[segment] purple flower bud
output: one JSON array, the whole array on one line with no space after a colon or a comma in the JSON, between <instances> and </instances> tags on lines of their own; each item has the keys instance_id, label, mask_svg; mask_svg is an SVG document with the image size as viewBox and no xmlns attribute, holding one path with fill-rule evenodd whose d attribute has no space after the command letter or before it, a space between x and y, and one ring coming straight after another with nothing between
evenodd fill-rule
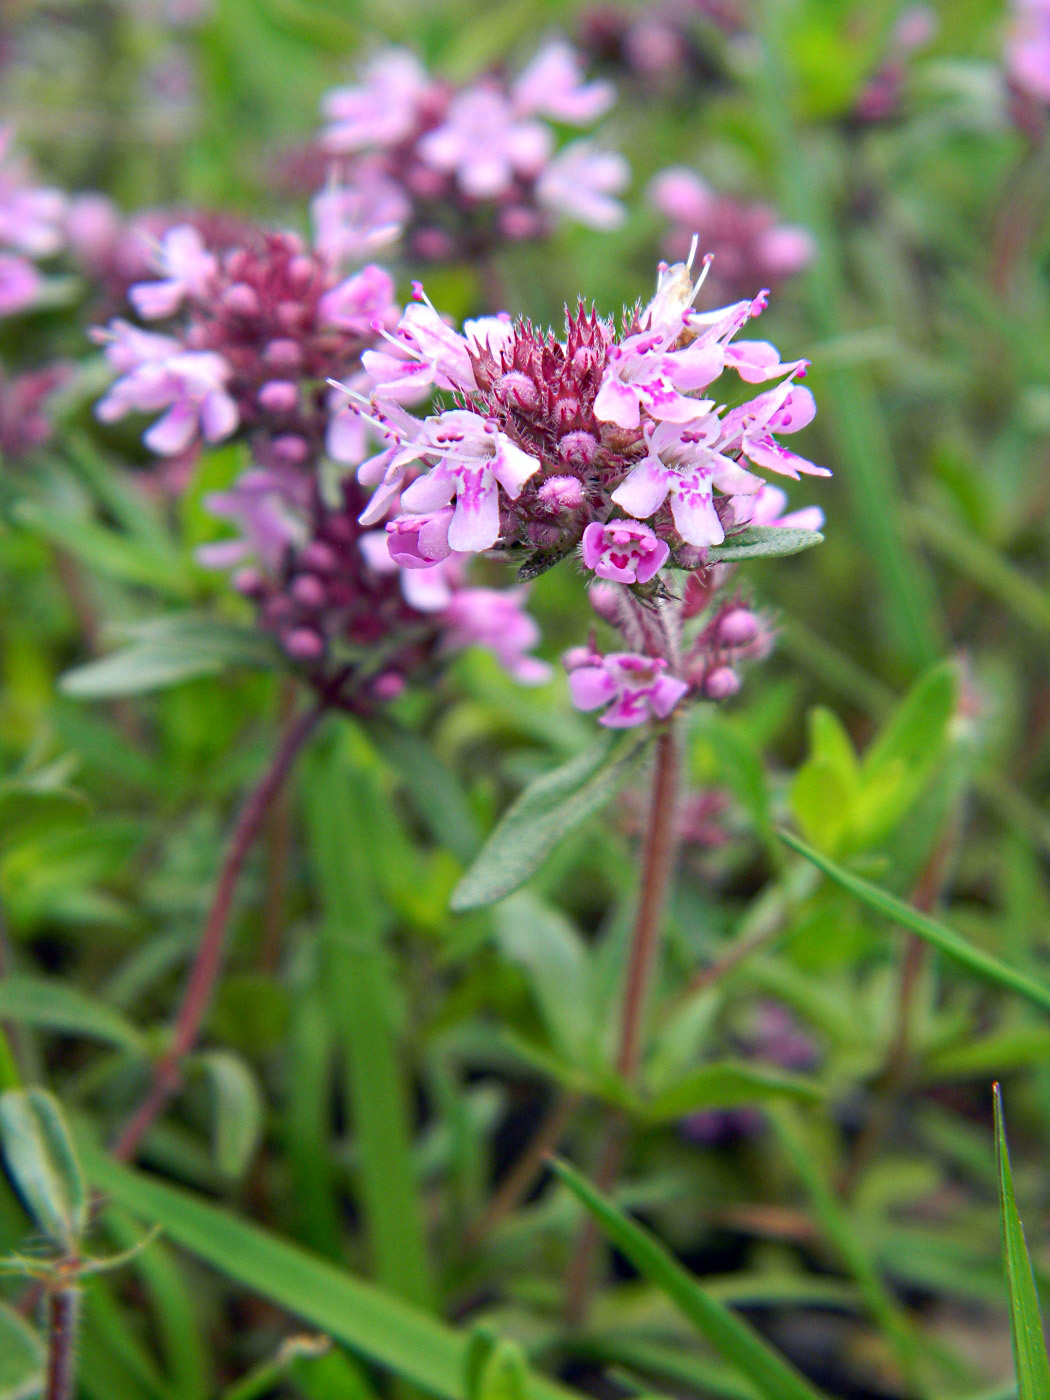
<instances>
[{"instance_id":1,"label":"purple flower bud","mask_svg":"<svg viewBox=\"0 0 1050 1400\"><path fill-rule=\"evenodd\" d=\"M306 568L323 573L333 572L338 566L338 556L332 548L321 540L312 540L303 549L299 557L301 562Z\"/></svg>"},{"instance_id":2,"label":"purple flower bud","mask_svg":"<svg viewBox=\"0 0 1050 1400\"><path fill-rule=\"evenodd\" d=\"M272 445L272 451L275 458L282 462L292 465L301 465L309 455L309 446L305 439L295 434L283 434L274 439Z\"/></svg>"},{"instance_id":3,"label":"purple flower bud","mask_svg":"<svg viewBox=\"0 0 1050 1400\"><path fill-rule=\"evenodd\" d=\"M394 672L387 672L378 676L373 683L372 689L377 698L383 700L393 700L404 691L406 683L404 677Z\"/></svg>"},{"instance_id":4,"label":"purple flower bud","mask_svg":"<svg viewBox=\"0 0 1050 1400\"><path fill-rule=\"evenodd\" d=\"M722 700L732 697L740 688L741 683L737 673L727 666L722 666L715 669L708 674L703 683L703 693L712 700Z\"/></svg>"},{"instance_id":5,"label":"purple flower bud","mask_svg":"<svg viewBox=\"0 0 1050 1400\"><path fill-rule=\"evenodd\" d=\"M617 589L609 584L596 583L592 585L588 591L589 600L596 613L605 621L616 626L620 615L620 609Z\"/></svg>"},{"instance_id":6,"label":"purple flower bud","mask_svg":"<svg viewBox=\"0 0 1050 1400\"><path fill-rule=\"evenodd\" d=\"M319 609L324 605L327 595L325 587L322 581L313 574L301 574L293 581L290 592L293 598L305 607L311 609Z\"/></svg>"},{"instance_id":7,"label":"purple flower bud","mask_svg":"<svg viewBox=\"0 0 1050 1400\"><path fill-rule=\"evenodd\" d=\"M262 408L270 412L279 413L288 413L295 409L299 401L299 392L295 383L285 380L271 380L262 385L257 394L257 401Z\"/></svg>"},{"instance_id":8,"label":"purple flower bud","mask_svg":"<svg viewBox=\"0 0 1050 1400\"><path fill-rule=\"evenodd\" d=\"M253 568L244 568L237 572L232 579L232 585L235 590L244 596L251 598L259 598L265 590L265 581L260 571Z\"/></svg>"},{"instance_id":9,"label":"purple flower bud","mask_svg":"<svg viewBox=\"0 0 1050 1400\"><path fill-rule=\"evenodd\" d=\"M526 411L536 410L539 403L539 393L533 380L523 372L515 370L502 375L495 383L495 392L501 402L510 403Z\"/></svg>"},{"instance_id":10,"label":"purple flower bud","mask_svg":"<svg viewBox=\"0 0 1050 1400\"><path fill-rule=\"evenodd\" d=\"M297 628L288 632L282 639L282 644L286 653L295 660L306 661L318 660L324 654L325 648L324 640L320 633L310 628Z\"/></svg>"},{"instance_id":11,"label":"purple flower bud","mask_svg":"<svg viewBox=\"0 0 1050 1400\"><path fill-rule=\"evenodd\" d=\"M561 437L558 446L562 459L574 465L586 466L593 460L598 448L597 440L591 433L580 430L567 433Z\"/></svg>"},{"instance_id":12,"label":"purple flower bud","mask_svg":"<svg viewBox=\"0 0 1050 1400\"><path fill-rule=\"evenodd\" d=\"M584 496L582 483L574 476L555 476L544 479L538 490L538 498L546 508L554 512L576 510L583 504Z\"/></svg>"},{"instance_id":13,"label":"purple flower bud","mask_svg":"<svg viewBox=\"0 0 1050 1400\"><path fill-rule=\"evenodd\" d=\"M289 339L276 339L269 342L263 350L263 358L266 363L277 368L286 369L297 369L301 360L300 347L296 341Z\"/></svg>"},{"instance_id":14,"label":"purple flower bud","mask_svg":"<svg viewBox=\"0 0 1050 1400\"><path fill-rule=\"evenodd\" d=\"M749 609L742 607L734 607L722 615L718 622L718 639L724 646L735 647L746 646L756 638L759 627L759 621Z\"/></svg>"},{"instance_id":15,"label":"purple flower bud","mask_svg":"<svg viewBox=\"0 0 1050 1400\"><path fill-rule=\"evenodd\" d=\"M253 288L245 283L234 283L223 292L221 300L223 308L227 311L240 316L248 317L257 315L262 308L257 294Z\"/></svg>"}]
</instances>

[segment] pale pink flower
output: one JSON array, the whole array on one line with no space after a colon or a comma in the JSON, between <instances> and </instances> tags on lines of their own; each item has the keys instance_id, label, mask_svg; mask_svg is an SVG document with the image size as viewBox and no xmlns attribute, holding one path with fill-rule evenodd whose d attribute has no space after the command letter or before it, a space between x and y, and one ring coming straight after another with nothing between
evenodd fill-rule
<instances>
[{"instance_id":1,"label":"pale pink flower","mask_svg":"<svg viewBox=\"0 0 1050 1400\"><path fill-rule=\"evenodd\" d=\"M310 209L315 249L322 258L334 267L359 260L376 249L390 244L400 236L402 225L411 212L411 206L405 194L396 183L377 171L373 178L349 186L332 179L311 202Z\"/></svg>"},{"instance_id":2,"label":"pale pink flower","mask_svg":"<svg viewBox=\"0 0 1050 1400\"><path fill-rule=\"evenodd\" d=\"M218 261L214 253L208 250L199 231L191 225L181 225L166 231L154 259L158 271L162 273L162 280L138 283L130 287L128 295L138 314L147 321L173 316L187 297L204 297L218 270Z\"/></svg>"},{"instance_id":3,"label":"pale pink flower","mask_svg":"<svg viewBox=\"0 0 1050 1400\"><path fill-rule=\"evenodd\" d=\"M416 458L437 457L437 464L406 488L402 495L402 505L409 514L428 514L442 509L455 497L455 509L448 536L450 547L459 552L481 552L493 546L499 535L499 487L513 500L519 495L526 480L536 472L540 463L501 433L495 423L467 410L452 410L425 421L418 442L406 449Z\"/></svg>"},{"instance_id":4,"label":"pale pink flower","mask_svg":"<svg viewBox=\"0 0 1050 1400\"><path fill-rule=\"evenodd\" d=\"M649 527L634 521L618 520L603 524L593 521L585 530L581 540L583 564L603 579L628 584L649 582L667 561L670 551L667 542L658 539Z\"/></svg>"},{"instance_id":5,"label":"pale pink flower","mask_svg":"<svg viewBox=\"0 0 1050 1400\"><path fill-rule=\"evenodd\" d=\"M665 660L632 653L613 653L603 656L594 653L588 656L573 656L569 678L571 700L579 710L590 711L607 707L599 722L606 727L623 728L644 724L653 719L666 719L689 689L687 682L667 674L668 664Z\"/></svg>"},{"instance_id":6,"label":"pale pink flower","mask_svg":"<svg viewBox=\"0 0 1050 1400\"><path fill-rule=\"evenodd\" d=\"M308 480L295 473L252 468L242 474L228 491L208 493L202 502L210 514L235 524L241 532L241 539L216 542L200 547L197 552L198 561L207 567L226 569L251 556L270 570L277 570L289 545L302 546L306 541L306 531L300 516L309 503L310 487Z\"/></svg>"},{"instance_id":7,"label":"pale pink flower","mask_svg":"<svg viewBox=\"0 0 1050 1400\"><path fill-rule=\"evenodd\" d=\"M406 50L394 48L379 54L365 69L363 83L339 88L326 95L323 102L323 110L330 123L323 136L325 148L336 153L352 153L372 146L383 147L395 145L411 134L416 124L419 109L433 90L433 83L415 56Z\"/></svg>"},{"instance_id":8,"label":"pale pink flower","mask_svg":"<svg viewBox=\"0 0 1050 1400\"><path fill-rule=\"evenodd\" d=\"M824 511L818 506L806 507L793 512L784 513L789 500L785 491L770 483L764 483L754 495L733 497L734 521L735 525L759 525L820 531L825 521Z\"/></svg>"},{"instance_id":9,"label":"pale pink flower","mask_svg":"<svg viewBox=\"0 0 1050 1400\"><path fill-rule=\"evenodd\" d=\"M571 143L551 159L538 177L535 196L540 205L556 213L568 216L585 226L605 231L618 227L626 216L626 209L614 196L623 192L630 180L630 168L625 158L617 152L598 149L590 141L580 140Z\"/></svg>"},{"instance_id":10,"label":"pale pink flower","mask_svg":"<svg viewBox=\"0 0 1050 1400\"><path fill-rule=\"evenodd\" d=\"M1014 0L1012 14L1004 51L1007 74L1015 87L1041 104L1050 104L1050 3L1046 0Z\"/></svg>"},{"instance_id":11,"label":"pale pink flower","mask_svg":"<svg viewBox=\"0 0 1050 1400\"><path fill-rule=\"evenodd\" d=\"M553 40L544 46L514 83L511 92L515 107L523 114L540 114L571 125L588 125L606 112L616 101L615 87L607 81L583 82L584 62L578 53L564 40Z\"/></svg>"},{"instance_id":12,"label":"pale pink flower","mask_svg":"<svg viewBox=\"0 0 1050 1400\"><path fill-rule=\"evenodd\" d=\"M224 357L213 352L180 352L165 359L144 362L118 380L96 406L96 415L104 422L114 421L133 411L144 412L167 411L142 437L151 450L162 456L176 455L186 450L198 435L211 444L223 440L236 430L239 420L238 408L225 387L233 371Z\"/></svg>"},{"instance_id":13,"label":"pale pink flower","mask_svg":"<svg viewBox=\"0 0 1050 1400\"><path fill-rule=\"evenodd\" d=\"M507 672L522 684L543 684L551 676L551 667L527 653L541 640L537 623L523 610L528 588L518 587L505 590L482 588L464 588L456 590L441 617L447 628L443 644L446 649L457 650L476 644L494 653Z\"/></svg>"},{"instance_id":14,"label":"pale pink flower","mask_svg":"<svg viewBox=\"0 0 1050 1400\"><path fill-rule=\"evenodd\" d=\"M554 143L550 129L538 122L522 118L505 95L496 86L478 85L456 95L450 104L443 124L424 135L417 145L422 160L434 169L454 176L464 193L476 199L494 199L504 194L518 177L535 178L548 162Z\"/></svg>"},{"instance_id":15,"label":"pale pink flower","mask_svg":"<svg viewBox=\"0 0 1050 1400\"><path fill-rule=\"evenodd\" d=\"M43 280L35 265L26 258L12 253L0 252L0 317L17 314L31 307L38 298Z\"/></svg>"}]
</instances>

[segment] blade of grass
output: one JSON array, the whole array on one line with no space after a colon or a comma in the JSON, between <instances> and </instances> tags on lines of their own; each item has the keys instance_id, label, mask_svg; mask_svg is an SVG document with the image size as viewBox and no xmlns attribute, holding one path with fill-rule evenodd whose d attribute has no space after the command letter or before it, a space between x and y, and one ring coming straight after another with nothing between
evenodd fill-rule
<instances>
[{"instance_id":1,"label":"blade of grass","mask_svg":"<svg viewBox=\"0 0 1050 1400\"><path fill-rule=\"evenodd\" d=\"M354 1353L445 1400L466 1400L466 1356L469 1339L421 1310L311 1254L305 1250L196 1197L191 1193L117 1164L90 1141L77 1141L90 1183L142 1221L160 1226L165 1236L227 1276L337 1340ZM577 1400L577 1393L530 1372L527 1384L528 1400Z\"/></svg>"},{"instance_id":2,"label":"blade of grass","mask_svg":"<svg viewBox=\"0 0 1050 1400\"><path fill-rule=\"evenodd\" d=\"M866 905L923 938L969 971L999 987L1020 994L1045 1010L1050 1010L1050 987L969 943L958 933L884 890L842 867L789 832L781 829L778 834L786 844Z\"/></svg>"},{"instance_id":3,"label":"blade of grass","mask_svg":"<svg viewBox=\"0 0 1050 1400\"><path fill-rule=\"evenodd\" d=\"M1005 1134L1001 1090L997 1083L993 1088L997 1170L999 1182L1000 1212L1003 1255L1010 1297L1011 1328L1017 1378L1019 1400L1050 1400L1050 1367L1034 1278L1023 1229L1016 1203L1008 1148Z\"/></svg>"},{"instance_id":4,"label":"blade of grass","mask_svg":"<svg viewBox=\"0 0 1050 1400\"><path fill-rule=\"evenodd\" d=\"M614 1244L636 1268L672 1300L726 1361L736 1366L768 1400L817 1400L821 1393L765 1342L749 1324L706 1294L698 1283L657 1239L625 1215L565 1162L552 1158L551 1168L587 1209Z\"/></svg>"},{"instance_id":5,"label":"blade of grass","mask_svg":"<svg viewBox=\"0 0 1050 1400\"><path fill-rule=\"evenodd\" d=\"M394 995L383 936L388 917L374 888L372 851L378 835L368 788L371 775L352 761L346 742L354 736L344 729L318 750L304 774L304 793L310 849L322 906L322 954L331 1023L344 1044L346 1085L358 1153L358 1173L366 1226L372 1244L377 1280L398 1296L425 1307L431 1302L432 1293L411 1144L408 1094L390 1016Z\"/></svg>"}]
</instances>

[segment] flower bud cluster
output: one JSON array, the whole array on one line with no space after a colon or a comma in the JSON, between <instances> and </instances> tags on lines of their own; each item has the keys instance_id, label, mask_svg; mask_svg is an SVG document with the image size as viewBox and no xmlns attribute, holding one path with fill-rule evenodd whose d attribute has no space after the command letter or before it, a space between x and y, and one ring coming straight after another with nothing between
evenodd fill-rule
<instances>
[{"instance_id":1,"label":"flower bud cluster","mask_svg":"<svg viewBox=\"0 0 1050 1400\"><path fill-rule=\"evenodd\" d=\"M334 90L324 100L323 150L336 162L337 180L326 215L334 238L341 205L351 231L365 209L370 221L402 225L413 258L439 261L476 256L502 244L545 236L558 216L606 230L621 222L624 210L615 197L626 185L630 174L624 158L581 139L559 148L552 122L579 127L591 125L616 99L610 83L583 81L581 61L566 43L554 40L513 81L493 74L460 88L429 75L412 53L398 48L382 51L366 67L359 83Z\"/></svg>"},{"instance_id":2,"label":"flower bud cluster","mask_svg":"<svg viewBox=\"0 0 1050 1400\"><path fill-rule=\"evenodd\" d=\"M807 362L782 363L775 347L765 341L733 341L736 333L765 307L765 294L705 313L691 308L704 276L694 285L689 263L661 270L656 295L648 307L626 314L622 330L581 306L567 318L565 339L498 316L467 324L459 335L421 295L389 338L394 351L366 352L362 362L374 387L369 401L347 396L390 444L359 468L359 480L377 488L362 517L365 523L379 522L399 496L401 514L387 525L392 558L414 571L436 566L450 554L495 551L524 560L523 577L532 576L579 547L583 564L609 593L605 614L621 631L631 650L602 658L592 650L571 659L573 697L582 708L607 706L601 722L618 727L664 717L687 692L723 700L738 688L737 661L768 651L768 630L742 605L714 608L691 650L681 653L679 624L714 605L676 587L669 569L701 570L702 592L710 589L716 569L704 567L708 551L747 523L788 524L779 517L784 497L751 469L789 477L829 474L781 444L775 435L803 429L816 413L812 395L798 384ZM420 418L406 409L434 388L448 392L454 405ZM741 387L772 381L777 385L741 402ZM789 522L810 529L820 522L812 517Z\"/></svg>"},{"instance_id":3,"label":"flower bud cluster","mask_svg":"<svg viewBox=\"0 0 1050 1400\"><path fill-rule=\"evenodd\" d=\"M186 223L166 232L156 256L161 279L133 284L128 295L142 320L170 322L166 334L142 331L119 319L98 334L109 360L121 375L96 408L102 421L117 420L129 412L166 411L143 438L152 451L167 456L181 454L200 441L219 442L239 431L249 439L257 463L273 469L314 466L323 452L329 424L329 379L357 372L361 351L376 340L375 325L397 321L393 280L383 268L370 264L347 278L293 233L262 233L220 253L209 248L198 228Z\"/></svg>"},{"instance_id":4,"label":"flower bud cluster","mask_svg":"<svg viewBox=\"0 0 1050 1400\"><path fill-rule=\"evenodd\" d=\"M409 681L434 672L446 656L473 644L488 647L517 678L528 684L547 679L548 667L527 654L539 639L539 629L523 610L525 589L499 591L467 586L460 561L450 559L440 570L425 577L404 573L391 561L381 534L365 530L358 522L364 499L358 484L348 477L341 485L341 499L337 507L326 506L315 487L299 529L290 524L282 547L257 552L255 561L233 575L234 588L255 603L260 626L275 637L286 657L331 704L357 709L397 697ZM229 500L224 512L234 514Z\"/></svg>"}]
</instances>

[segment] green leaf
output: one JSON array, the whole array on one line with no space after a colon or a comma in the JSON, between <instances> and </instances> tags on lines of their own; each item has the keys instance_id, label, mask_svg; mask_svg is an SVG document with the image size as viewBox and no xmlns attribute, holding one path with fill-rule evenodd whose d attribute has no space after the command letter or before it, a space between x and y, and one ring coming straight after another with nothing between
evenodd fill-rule
<instances>
[{"instance_id":1,"label":"green leaf","mask_svg":"<svg viewBox=\"0 0 1050 1400\"><path fill-rule=\"evenodd\" d=\"M85 1140L80 1148L91 1183L145 1222L161 1226L166 1236L226 1275L339 1341L356 1354L396 1374L442 1400L466 1400L466 1338L433 1317L294 1245L199 1199L192 1194L115 1164L99 1149ZM529 1371L526 1400L570 1400L574 1393Z\"/></svg>"},{"instance_id":2,"label":"green leaf","mask_svg":"<svg viewBox=\"0 0 1050 1400\"><path fill-rule=\"evenodd\" d=\"M226 1051L215 1051L196 1057L196 1064L203 1069L209 1080L213 1097L213 1136L216 1161L220 1171L231 1180L239 1180L247 1170L257 1150L262 1132L264 1108L262 1096L255 1076L240 1057Z\"/></svg>"},{"instance_id":3,"label":"green leaf","mask_svg":"<svg viewBox=\"0 0 1050 1400\"><path fill-rule=\"evenodd\" d=\"M993 984L1022 995L1045 1010L1050 1010L1050 987L988 953L969 944L961 935L889 893L847 870L785 830L778 833L785 843L869 907L915 933L956 961L962 967Z\"/></svg>"},{"instance_id":4,"label":"green leaf","mask_svg":"<svg viewBox=\"0 0 1050 1400\"><path fill-rule=\"evenodd\" d=\"M784 1097L814 1102L823 1099L826 1092L816 1080L784 1070L747 1063L721 1062L699 1066L647 1105L646 1116L652 1122L672 1121L694 1112L770 1102Z\"/></svg>"},{"instance_id":5,"label":"green leaf","mask_svg":"<svg viewBox=\"0 0 1050 1400\"><path fill-rule=\"evenodd\" d=\"M67 1253L75 1252L88 1221L88 1200L84 1179L57 1101L43 1089L8 1090L0 1096L0 1144L13 1183L26 1207L41 1229Z\"/></svg>"},{"instance_id":6,"label":"green leaf","mask_svg":"<svg viewBox=\"0 0 1050 1400\"><path fill-rule=\"evenodd\" d=\"M453 893L450 907L457 913L495 903L521 886L534 873L561 838L608 802L620 787L649 736L620 736L611 732L603 735L591 748L555 770L535 780L515 800L494 829L481 852Z\"/></svg>"},{"instance_id":7,"label":"green leaf","mask_svg":"<svg viewBox=\"0 0 1050 1400\"><path fill-rule=\"evenodd\" d=\"M790 800L793 815L806 836L821 848L837 851L850 822L855 793L844 779L840 770L828 757L816 756L807 760L798 770L791 785Z\"/></svg>"},{"instance_id":8,"label":"green leaf","mask_svg":"<svg viewBox=\"0 0 1050 1400\"><path fill-rule=\"evenodd\" d=\"M147 587L174 600L186 600L192 596L195 584L193 565L174 553L159 549L155 542L147 543L111 529L86 516L76 516L47 510L33 502L22 500L15 507L13 512L20 525L48 539L92 569L128 584Z\"/></svg>"},{"instance_id":9,"label":"green leaf","mask_svg":"<svg viewBox=\"0 0 1050 1400\"><path fill-rule=\"evenodd\" d=\"M27 1400L44 1388L45 1348L35 1331L11 1308L0 1301L0 1400Z\"/></svg>"},{"instance_id":10,"label":"green leaf","mask_svg":"<svg viewBox=\"0 0 1050 1400\"><path fill-rule=\"evenodd\" d=\"M787 556L801 552L823 542L824 536L816 531L784 527L755 525L731 536L723 545L710 547L707 552L707 562L712 563L736 562L758 558Z\"/></svg>"},{"instance_id":11,"label":"green leaf","mask_svg":"<svg viewBox=\"0 0 1050 1400\"><path fill-rule=\"evenodd\" d=\"M710 1297L659 1241L623 1213L564 1162L554 1159L551 1164L557 1175L581 1201L616 1246L644 1276L664 1292L725 1359L735 1365L768 1400L816 1400L821 1395L744 1320Z\"/></svg>"},{"instance_id":12,"label":"green leaf","mask_svg":"<svg viewBox=\"0 0 1050 1400\"><path fill-rule=\"evenodd\" d=\"M517 1343L496 1338L486 1329L478 1328L470 1338L465 1364L467 1400L526 1400L528 1382L528 1369L524 1353Z\"/></svg>"},{"instance_id":13,"label":"green leaf","mask_svg":"<svg viewBox=\"0 0 1050 1400\"><path fill-rule=\"evenodd\" d=\"M218 674L233 666L261 669L273 666L275 653L269 638L252 629L232 626L192 614L178 614L135 626L130 646L67 672L59 681L63 693L81 699L94 699L142 693L169 687L190 679Z\"/></svg>"},{"instance_id":14,"label":"green leaf","mask_svg":"<svg viewBox=\"0 0 1050 1400\"><path fill-rule=\"evenodd\" d=\"M15 974L0 980L0 1019L41 1027L56 1032L79 1035L114 1045L137 1056L145 1054L143 1038L132 1024L111 1007L79 990L69 982L30 974Z\"/></svg>"},{"instance_id":15,"label":"green leaf","mask_svg":"<svg viewBox=\"0 0 1050 1400\"><path fill-rule=\"evenodd\" d=\"M1011 1327L1018 1389L1018 1400L1050 1400L1050 1365L1032 1268L1016 1203L1008 1148L1005 1133L1000 1086L995 1085L993 1090L1002 1247L1010 1298Z\"/></svg>"},{"instance_id":16,"label":"green leaf","mask_svg":"<svg viewBox=\"0 0 1050 1400\"><path fill-rule=\"evenodd\" d=\"M345 725L311 756L305 773L304 790L310 853L323 913L321 937L324 982L331 1026L343 1044L346 1091L357 1149L360 1199L379 1281L404 1300L426 1307L433 1296L413 1152L409 1087L398 1048L394 973L384 939L390 918L375 887L377 874L376 841L381 839L385 797L378 781L376 758L363 734Z\"/></svg>"},{"instance_id":17,"label":"green leaf","mask_svg":"<svg viewBox=\"0 0 1050 1400\"><path fill-rule=\"evenodd\" d=\"M526 891L510 897L496 914L496 938L503 954L524 971L537 1002L551 1040L561 1053L576 1061L583 1058L588 1041L594 1030L594 1013L591 972L586 943L564 915Z\"/></svg>"},{"instance_id":18,"label":"green leaf","mask_svg":"<svg viewBox=\"0 0 1050 1400\"><path fill-rule=\"evenodd\" d=\"M30 839L49 832L62 825L82 821L88 813L88 801L80 794L64 786L41 786L30 780L7 780L0 785L0 846L6 847L15 842Z\"/></svg>"}]
</instances>

